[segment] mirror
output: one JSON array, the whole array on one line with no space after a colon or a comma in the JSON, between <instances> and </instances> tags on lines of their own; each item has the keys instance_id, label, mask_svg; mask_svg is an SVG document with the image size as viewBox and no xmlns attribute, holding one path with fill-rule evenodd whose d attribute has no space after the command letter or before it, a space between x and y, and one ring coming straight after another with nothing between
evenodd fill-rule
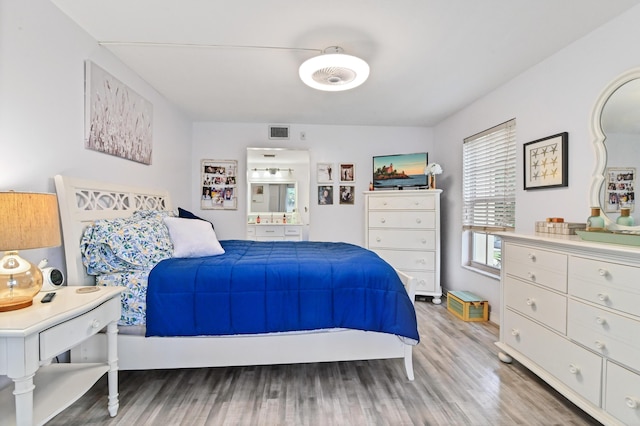
<instances>
[{"instance_id":1,"label":"mirror","mask_svg":"<svg viewBox=\"0 0 640 426\"><path fill-rule=\"evenodd\" d=\"M592 123L592 131L595 136L594 143L596 151L596 164L591 191L591 205L600 207L605 220L605 225L609 230L630 231L640 231L640 213L635 207L635 196L636 174L640 165L640 68L629 71L615 80L603 91L594 108ZM622 207L629 207L636 226L624 226L616 223Z\"/></svg>"},{"instance_id":2,"label":"mirror","mask_svg":"<svg viewBox=\"0 0 640 426\"><path fill-rule=\"evenodd\" d=\"M307 150L299 150L280 148L247 148L247 165L248 223L255 223L256 218L260 215L262 219L272 223L281 223L284 215L288 223L295 224L308 224L309 207L310 173L309 154Z\"/></svg>"}]
</instances>

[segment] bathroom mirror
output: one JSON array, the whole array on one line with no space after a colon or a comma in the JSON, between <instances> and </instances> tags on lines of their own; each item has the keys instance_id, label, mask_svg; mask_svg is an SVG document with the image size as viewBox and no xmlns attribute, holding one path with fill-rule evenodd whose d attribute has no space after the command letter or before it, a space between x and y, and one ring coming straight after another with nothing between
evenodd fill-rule
<instances>
[{"instance_id":1,"label":"bathroom mirror","mask_svg":"<svg viewBox=\"0 0 640 426\"><path fill-rule=\"evenodd\" d=\"M305 150L300 150L280 148L247 148L247 178L248 210L247 215L248 223L254 223L259 214L263 218L273 218L273 223L279 223L283 215L287 214L287 223L302 224L308 224L310 180L310 173L309 152Z\"/></svg>"},{"instance_id":2,"label":"bathroom mirror","mask_svg":"<svg viewBox=\"0 0 640 426\"><path fill-rule=\"evenodd\" d=\"M605 225L609 230L632 231L640 231L640 213L635 204L635 190L637 175L640 165L640 68L625 73L608 85L598 99L593 111L592 124L596 154L596 163L591 190L591 206L601 208L601 213L605 219ZM627 226L616 224L622 207L629 207L636 226Z\"/></svg>"}]
</instances>

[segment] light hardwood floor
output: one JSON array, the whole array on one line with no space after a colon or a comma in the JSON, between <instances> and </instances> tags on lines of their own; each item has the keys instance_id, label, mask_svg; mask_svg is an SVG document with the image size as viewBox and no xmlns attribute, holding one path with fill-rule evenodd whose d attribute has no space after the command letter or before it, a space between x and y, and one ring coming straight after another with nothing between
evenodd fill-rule
<instances>
[{"instance_id":1,"label":"light hardwood floor","mask_svg":"<svg viewBox=\"0 0 640 426\"><path fill-rule=\"evenodd\" d=\"M123 371L119 372L120 408L117 417L111 419L106 411L107 385L104 377L83 397L52 420L49 425L561 425L599 425L518 363L504 364L498 360L497 349L493 344L498 338L498 327L491 323L468 323L457 319L447 311L445 303L438 305L419 300L416 304L421 342L414 350L415 382L406 379L402 360L385 360L295 365L143 371Z\"/></svg>"}]
</instances>

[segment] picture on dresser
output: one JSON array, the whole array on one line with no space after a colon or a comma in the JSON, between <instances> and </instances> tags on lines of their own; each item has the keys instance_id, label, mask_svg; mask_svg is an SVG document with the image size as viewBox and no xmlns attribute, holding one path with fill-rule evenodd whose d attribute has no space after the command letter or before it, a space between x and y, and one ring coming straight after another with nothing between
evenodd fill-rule
<instances>
[{"instance_id":1,"label":"picture on dresser","mask_svg":"<svg viewBox=\"0 0 640 426\"><path fill-rule=\"evenodd\" d=\"M237 210L238 193L237 192L237 160L211 160L205 159L201 161L201 209L214 209Z\"/></svg>"},{"instance_id":2,"label":"picture on dresser","mask_svg":"<svg viewBox=\"0 0 640 426\"><path fill-rule=\"evenodd\" d=\"M318 186L318 205L332 205L333 203L333 186Z\"/></svg>"},{"instance_id":3,"label":"picture on dresser","mask_svg":"<svg viewBox=\"0 0 640 426\"><path fill-rule=\"evenodd\" d=\"M614 167L606 169L605 178L606 176L606 199L605 212L619 212L621 208L630 208L630 212L634 210L635 200L635 167L629 167L617 168Z\"/></svg>"},{"instance_id":4,"label":"picture on dresser","mask_svg":"<svg viewBox=\"0 0 640 426\"><path fill-rule=\"evenodd\" d=\"M558 187L564 187L568 186L568 133L565 132L540 139L524 144L524 190L549 188Z\"/></svg>"},{"instance_id":5,"label":"picture on dresser","mask_svg":"<svg viewBox=\"0 0 640 426\"><path fill-rule=\"evenodd\" d=\"M339 204L353 205L355 200L355 186L345 186L341 185L340 187L339 185L339 194L340 192Z\"/></svg>"},{"instance_id":6,"label":"picture on dresser","mask_svg":"<svg viewBox=\"0 0 640 426\"><path fill-rule=\"evenodd\" d=\"M355 181L355 168L354 164L340 164L340 182L351 182Z\"/></svg>"},{"instance_id":7,"label":"picture on dresser","mask_svg":"<svg viewBox=\"0 0 640 426\"><path fill-rule=\"evenodd\" d=\"M332 163L317 163L317 183L333 183L334 168Z\"/></svg>"}]
</instances>

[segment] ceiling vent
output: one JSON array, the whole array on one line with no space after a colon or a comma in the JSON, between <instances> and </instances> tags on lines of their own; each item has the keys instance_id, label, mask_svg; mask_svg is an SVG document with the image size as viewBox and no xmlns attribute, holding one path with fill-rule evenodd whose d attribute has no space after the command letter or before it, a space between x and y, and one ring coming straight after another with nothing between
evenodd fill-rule
<instances>
[{"instance_id":1,"label":"ceiling vent","mask_svg":"<svg viewBox=\"0 0 640 426\"><path fill-rule=\"evenodd\" d=\"M276 140L288 140L289 138L289 126L273 125L269 127L269 139Z\"/></svg>"}]
</instances>

